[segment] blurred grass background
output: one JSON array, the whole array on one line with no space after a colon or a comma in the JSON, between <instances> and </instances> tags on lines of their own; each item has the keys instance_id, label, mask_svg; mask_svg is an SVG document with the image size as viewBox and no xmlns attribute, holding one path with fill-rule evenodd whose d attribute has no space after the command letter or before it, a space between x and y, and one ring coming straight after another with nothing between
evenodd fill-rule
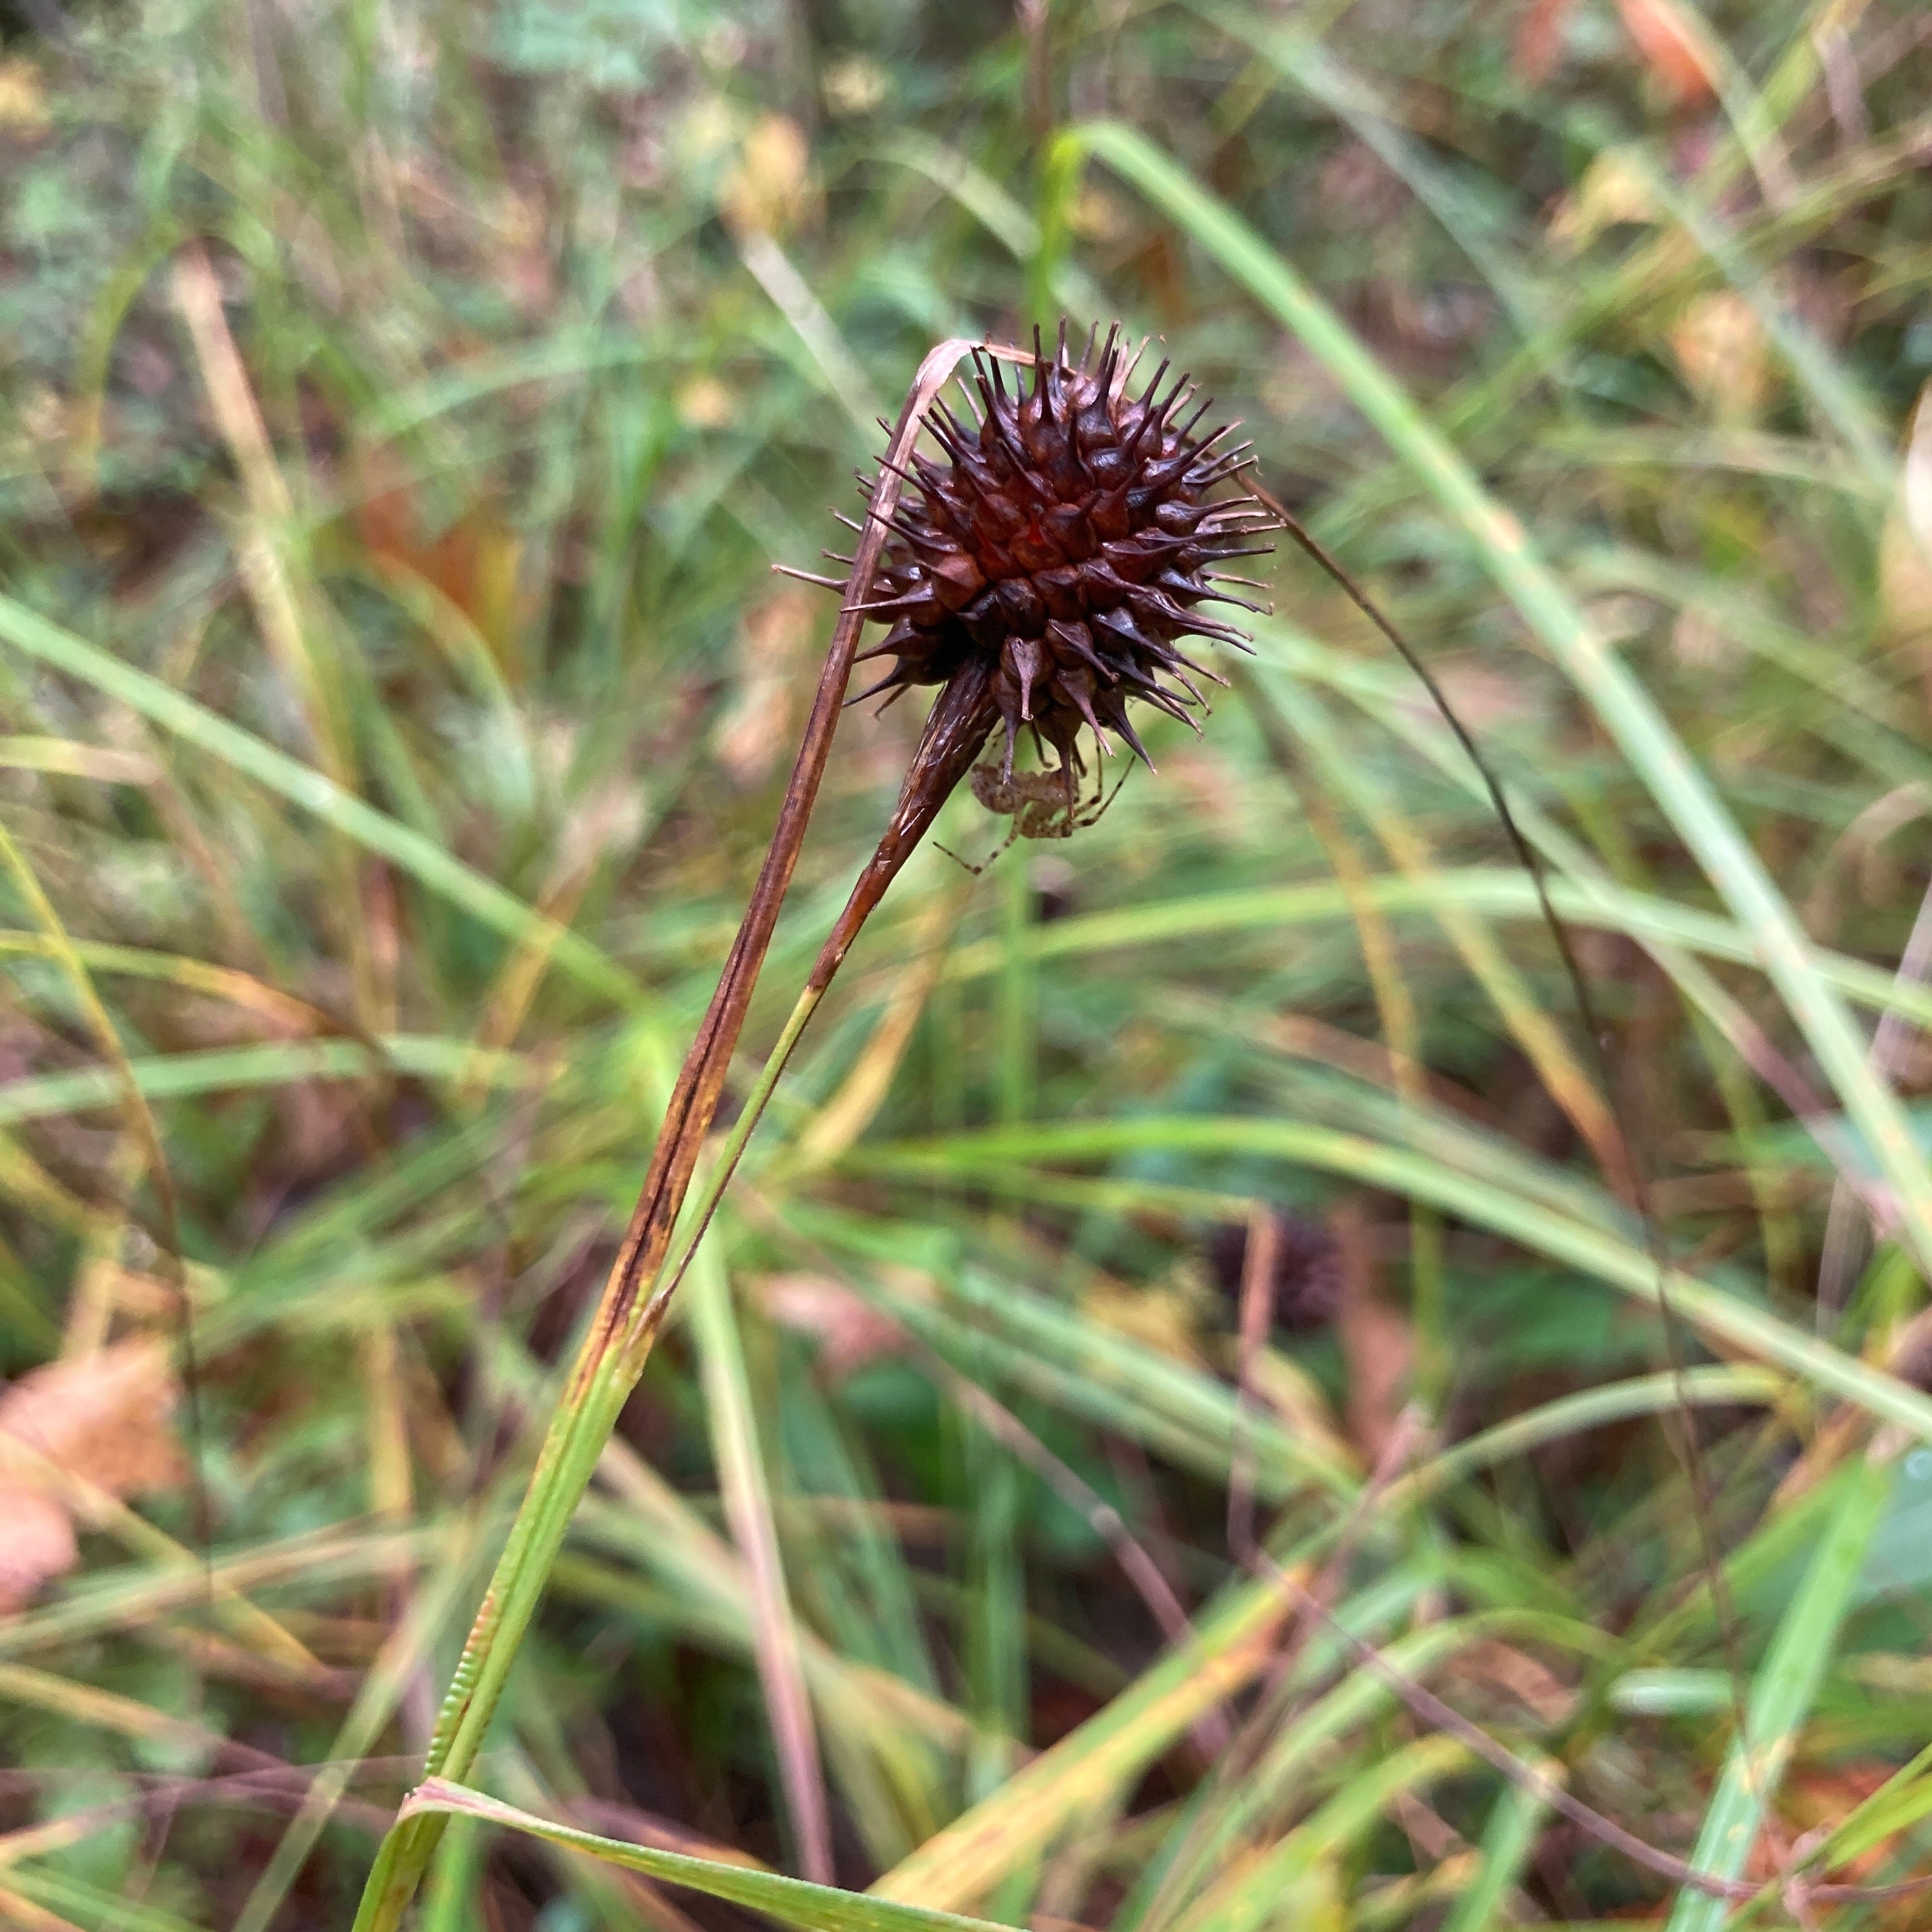
<instances>
[{"instance_id":1,"label":"blurred grass background","mask_svg":"<svg viewBox=\"0 0 1932 1932\"><path fill-rule=\"evenodd\" d=\"M0 14L0 1920L28 1928L345 1926L416 1760L766 841L832 620L832 599L772 577L838 544L850 479L935 340L1118 315L1246 419L1269 484L1372 586L1427 659L1502 774L1576 942L1606 1052L1585 1038L1530 881L1415 680L1293 550L1264 564L1276 611L1201 740L1148 725L1159 776L1137 772L1104 820L974 875L928 850L896 886L808 1037L612 1445L526 1646L480 1780L494 1796L608 1838L771 1867L1014 1924L1178 1932L1666 1924L1910 1928L1926 1897L1818 1900L1793 1873L1867 1886L1928 1870L1932 1736L1932 21L1912 0L17 0ZM610 1862L460 1823L433 1873L423 1924L454 1928L723 1928L750 1922ZM888 810L916 718L849 712L748 1038L762 1052ZM1633 1860L1284 1609L1230 1551L1247 1514L1334 1614L1526 1765L1647 1844L1762 1896L1734 1907ZM962 795L945 842L976 860L1007 829Z\"/></svg>"}]
</instances>

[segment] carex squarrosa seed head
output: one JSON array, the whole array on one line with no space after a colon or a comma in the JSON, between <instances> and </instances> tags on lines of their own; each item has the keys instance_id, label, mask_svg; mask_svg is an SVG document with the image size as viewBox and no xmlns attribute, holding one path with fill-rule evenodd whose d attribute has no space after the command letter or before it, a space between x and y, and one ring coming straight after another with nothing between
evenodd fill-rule
<instances>
[{"instance_id":1,"label":"carex squarrosa seed head","mask_svg":"<svg viewBox=\"0 0 1932 1932\"><path fill-rule=\"evenodd\" d=\"M1030 389L1008 388L999 358L975 351L972 389L962 380L970 422L938 400L926 424L945 460L914 454L887 547L863 610L890 628L860 658L892 658L892 669L852 703L885 692L889 704L914 685L947 685L968 665L987 677L987 692L1005 734L1000 771L1008 778L1022 730L1054 752L1070 810L1083 765L1078 740L1086 729L1110 756L1112 733L1147 758L1127 707L1137 700L1183 719L1204 700L1194 677L1226 682L1179 648L1190 637L1246 646L1246 634L1202 609L1214 604L1263 609L1224 587L1256 583L1212 567L1272 548L1252 540L1280 526L1256 496L1209 494L1250 465L1249 443L1226 446L1238 423L1197 433L1209 406L1184 374L1170 382L1165 359L1137 395L1131 385L1148 344L1130 358L1117 324L1094 356L1096 327L1078 364L1069 360L1066 323L1050 356L1035 329Z\"/></svg>"}]
</instances>

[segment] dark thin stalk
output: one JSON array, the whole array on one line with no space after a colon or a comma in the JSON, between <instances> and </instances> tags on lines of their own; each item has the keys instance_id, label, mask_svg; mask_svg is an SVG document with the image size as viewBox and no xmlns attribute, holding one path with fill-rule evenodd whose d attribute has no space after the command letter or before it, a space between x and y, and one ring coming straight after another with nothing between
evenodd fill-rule
<instances>
[{"instance_id":1,"label":"dark thin stalk","mask_svg":"<svg viewBox=\"0 0 1932 1932\"><path fill-rule=\"evenodd\" d=\"M1610 1054L1608 1038L1567 926L1554 908L1543 860L1515 818L1498 777L1424 660L1336 558L1257 480L1254 493L1278 516L1291 538L1374 625L1421 684L1479 775L1518 862L1532 880L1541 916L1556 948L1620 1142L1622 1172L1606 1177L1629 1199L1640 1222L1648 1256L1655 1270L1660 1324L1668 1367L1679 1390L1679 1436L1664 1431L1681 1462L1690 1492L1701 1555L1718 1617L1737 1734L1744 1735L1747 1718L1741 1684L1742 1661L1736 1622L1713 1524L1712 1494L1694 1409L1684 1389L1684 1324L1669 1294L1670 1257L1648 1174L1636 1152L1641 1142L1633 1128Z\"/></svg>"}]
</instances>

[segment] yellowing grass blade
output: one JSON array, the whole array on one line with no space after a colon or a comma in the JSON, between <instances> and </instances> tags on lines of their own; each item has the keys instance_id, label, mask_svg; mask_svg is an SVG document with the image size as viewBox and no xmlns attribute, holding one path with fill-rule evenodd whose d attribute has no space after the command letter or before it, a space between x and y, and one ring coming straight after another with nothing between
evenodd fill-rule
<instances>
[{"instance_id":1,"label":"yellowing grass blade","mask_svg":"<svg viewBox=\"0 0 1932 1932\"><path fill-rule=\"evenodd\" d=\"M752 1910L804 1932L997 1932L986 1922L796 1880L751 1866L723 1863L605 1838L545 1820L443 1779L430 1778L409 1797L400 1816L440 1813L497 1825Z\"/></svg>"},{"instance_id":2,"label":"yellowing grass blade","mask_svg":"<svg viewBox=\"0 0 1932 1932\"><path fill-rule=\"evenodd\" d=\"M1916 1145L1895 1093L1868 1064L1866 1044L1818 968L1807 936L1754 850L1648 692L1617 657L1538 552L1520 520L1487 492L1467 464L1337 314L1259 235L1136 130L1118 122L1091 122L1067 128L1055 145L1060 158L1093 154L1138 189L1203 247L1317 358L1460 530L1484 568L1582 693L1742 926L1813 1053L1869 1144L1897 1202L1904 1237L1932 1273L1932 1174Z\"/></svg>"}]
</instances>

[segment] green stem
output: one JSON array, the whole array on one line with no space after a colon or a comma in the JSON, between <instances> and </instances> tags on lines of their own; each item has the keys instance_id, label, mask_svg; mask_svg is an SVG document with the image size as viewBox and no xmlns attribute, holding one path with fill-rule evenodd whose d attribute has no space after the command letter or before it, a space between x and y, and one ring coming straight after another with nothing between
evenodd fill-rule
<instances>
[{"instance_id":1,"label":"green stem","mask_svg":"<svg viewBox=\"0 0 1932 1932\"><path fill-rule=\"evenodd\" d=\"M466 1641L430 1745L424 1774L467 1781L527 1628L539 1604L553 1564L623 1406L642 1372L663 1317L782 1072L824 989L810 986L801 995L692 1210L682 1244L674 1244L615 1344L594 1324L581 1345L569 1385L577 1394L560 1406L546 1436L528 1489ZM416 1887L446 1824L446 1814L423 1812L398 1824L386 1839L355 1922L356 1932L392 1932Z\"/></svg>"},{"instance_id":2,"label":"green stem","mask_svg":"<svg viewBox=\"0 0 1932 1932\"><path fill-rule=\"evenodd\" d=\"M426 1774L464 1778L475 1762L525 1630L533 1615L576 1506L649 1350L648 1336L641 1350L602 1348L594 1324L581 1349L572 1382L581 1392L556 1411L526 1494L472 1625L433 1736L426 1762ZM398 1822L385 1839L355 1921L356 1932L388 1932L398 1924L445 1828L441 1814L423 1814ZM586 1365L584 1352L599 1348L599 1360Z\"/></svg>"},{"instance_id":3,"label":"green stem","mask_svg":"<svg viewBox=\"0 0 1932 1932\"><path fill-rule=\"evenodd\" d=\"M660 1272L658 1280L645 1298L646 1318L651 1318L676 1290L689 1264L794 1048L825 991L824 985L808 985L800 996L742 1111L727 1136L718 1159L704 1184L689 1218L688 1235Z\"/></svg>"}]
</instances>

